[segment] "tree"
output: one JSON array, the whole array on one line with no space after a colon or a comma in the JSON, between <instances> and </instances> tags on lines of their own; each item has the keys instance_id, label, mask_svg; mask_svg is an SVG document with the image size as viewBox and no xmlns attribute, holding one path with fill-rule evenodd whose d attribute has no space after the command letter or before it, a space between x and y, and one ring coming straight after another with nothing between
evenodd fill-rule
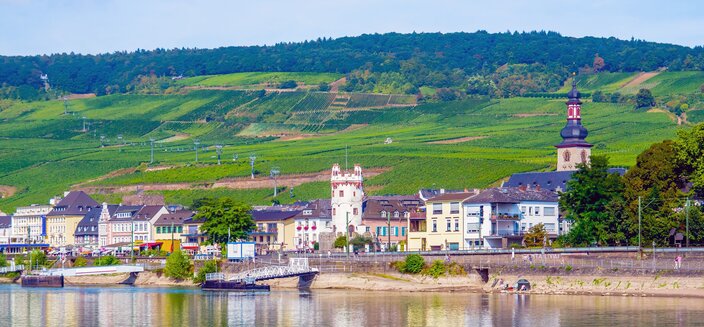
<instances>
[{"instance_id":1,"label":"tree","mask_svg":"<svg viewBox=\"0 0 704 327\"><path fill-rule=\"evenodd\" d=\"M339 248L341 249L346 247L347 245L347 237L343 235L344 236L339 236L334 242L333 246L335 247L333 248Z\"/></svg>"},{"instance_id":2,"label":"tree","mask_svg":"<svg viewBox=\"0 0 704 327\"><path fill-rule=\"evenodd\" d=\"M284 81L279 84L279 88L284 89L293 89L297 87L299 85L293 80L286 80L288 81Z\"/></svg>"},{"instance_id":3,"label":"tree","mask_svg":"<svg viewBox=\"0 0 704 327\"><path fill-rule=\"evenodd\" d=\"M636 109L647 108L649 108L655 105L655 101L653 96L650 90L648 89L640 89L636 96Z\"/></svg>"},{"instance_id":4,"label":"tree","mask_svg":"<svg viewBox=\"0 0 704 327\"><path fill-rule=\"evenodd\" d=\"M73 267L84 267L87 265L87 261L84 256L79 256L74 260Z\"/></svg>"},{"instance_id":5,"label":"tree","mask_svg":"<svg viewBox=\"0 0 704 327\"><path fill-rule=\"evenodd\" d=\"M599 90L596 90L592 95L592 101L595 102L606 102L607 99L603 92Z\"/></svg>"},{"instance_id":6,"label":"tree","mask_svg":"<svg viewBox=\"0 0 704 327\"><path fill-rule=\"evenodd\" d=\"M209 260L204 262L203 266L199 269L197 274L194 278L194 283L204 283L206 280L206 274L213 273L217 272L217 262L214 260Z\"/></svg>"},{"instance_id":7,"label":"tree","mask_svg":"<svg viewBox=\"0 0 704 327\"><path fill-rule=\"evenodd\" d=\"M524 239L523 239L525 246L529 248L534 247L541 247L546 245L547 237L547 232L543 224L541 223L529 228L528 232L524 235Z\"/></svg>"},{"instance_id":8,"label":"tree","mask_svg":"<svg viewBox=\"0 0 704 327\"><path fill-rule=\"evenodd\" d=\"M365 237L361 235L360 235L351 239L349 243L356 249L358 249L364 247L365 245L369 245L373 244L373 240L369 237Z\"/></svg>"},{"instance_id":9,"label":"tree","mask_svg":"<svg viewBox=\"0 0 704 327\"><path fill-rule=\"evenodd\" d=\"M215 244L224 243L230 240L243 240L247 238L249 234L256 226L250 214L251 208L250 206L237 202L230 198L219 198L217 200L203 204L199 209L198 213L194 217L194 219L205 219L202 228L203 232L209 237L210 242Z\"/></svg>"},{"instance_id":10,"label":"tree","mask_svg":"<svg viewBox=\"0 0 704 327\"><path fill-rule=\"evenodd\" d=\"M100 257L94 261L94 266L106 266L117 265L121 264L120 260L116 257L112 255L107 255L109 256L104 256Z\"/></svg>"},{"instance_id":11,"label":"tree","mask_svg":"<svg viewBox=\"0 0 704 327\"><path fill-rule=\"evenodd\" d=\"M704 123L700 123L689 129L682 129L678 130L678 135L674 145L676 152L677 163L682 170L682 174L686 176L693 186L695 193L699 195L704 195Z\"/></svg>"},{"instance_id":12,"label":"tree","mask_svg":"<svg viewBox=\"0 0 704 327\"><path fill-rule=\"evenodd\" d=\"M188 256L182 253L180 248L172 253L167 257L164 272L166 276L175 279L182 280L187 278L191 276L191 265L190 260Z\"/></svg>"},{"instance_id":13,"label":"tree","mask_svg":"<svg viewBox=\"0 0 704 327\"><path fill-rule=\"evenodd\" d=\"M598 55L600 54L596 53L594 58L593 65L593 71L596 73L602 71L605 66L605 63L603 58Z\"/></svg>"},{"instance_id":14,"label":"tree","mask_svg":"<svg viewBox=\"0 0 704 327\"><path fill-rule=\"evenodd\" d=\"M0 267L5 267L9 264L7 264L6 256L2 253L0 253Z\"/></svg>"},{"instance_id":15,"label":"tree","mask_svg":"<svg viewBox=\"0 0 704 327\"><path fill-rule=\"evenodd\" d=\"M41 267L45 266L47 262L47 258L45 253L42 251L37 249L30 252L31 263L32 267Z\"/></svg>"},{"instance_id":16,"label":"tree","mask_svg":"<svg viewBox=\"0 0 704 327\"><path fill-rule=\"evenodd\" d=\"M593 243L614 244L623 241L628 230L628 224L620 223L623 218L620 212L614 209L622 207L623 200L622 195L624 187L621 177L615 173L608 173L608 158L601 156L591 156L591 164L580 164L577 171L572 175L572 179L567 184L567 191L560 195L560 207L566 211L566 219L573 221L572 227L566 238L566 242L574 246L585 246Z\"/></svg>"},{"instance_id":17,"label":"tree","mask_svg":"<svg viewBox=\"0 0 704 327\"><path fill-rule=\"evenodd\" d=\"M327 83L321 82L318 87L319 91L326 92L330 90L331 89L329 84Z\"/></svg>"}]
</instances>

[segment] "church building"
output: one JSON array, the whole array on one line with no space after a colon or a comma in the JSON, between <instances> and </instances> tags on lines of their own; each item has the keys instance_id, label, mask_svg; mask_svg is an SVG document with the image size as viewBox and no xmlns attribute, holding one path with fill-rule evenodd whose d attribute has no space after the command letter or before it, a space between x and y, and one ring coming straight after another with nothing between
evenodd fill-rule
<instances>
[{"instance_id":1,"label":"church building","mask_svg":"<svg viewBox=\"0 0 704 327\"><path fill-rule=\"evenodd\" d=\"M567 105L567 125L562 129L560 134L563 140L560 144L556 145L558 158L557 165L557 171L568 171L577 170L577 165L584 163L588 164L590 158L592 145L585 141L588 134L587 130L581 123L581 106L580 93L576 88L576 82L573 81L571 91L567 94L568 98Z\"/></svg>"}]
</instances>

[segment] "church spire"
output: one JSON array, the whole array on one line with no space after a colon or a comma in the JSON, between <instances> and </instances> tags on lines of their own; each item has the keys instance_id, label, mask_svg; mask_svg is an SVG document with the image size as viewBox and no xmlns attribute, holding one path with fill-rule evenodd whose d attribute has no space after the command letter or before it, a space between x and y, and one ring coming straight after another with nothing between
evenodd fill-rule
<instances>
[{"instance_id":1,"label":"church spire","mask_svg":"<svg viewBox=\"0 0 704 327\"><path fill-rule=\"evenodd\" d=\"M588 135L588 130L581 124L581 106L582 102L580 99L581 94L577 89L575 76L573 77L572 88L567 94L568 100L566 103L567 107L567 122L560 134L563 140L560 144L556 145L558 149L558 171L565 170L575 170L578 163L589 163L591 145L585 140Z\"/></svg>"}]
</instances>

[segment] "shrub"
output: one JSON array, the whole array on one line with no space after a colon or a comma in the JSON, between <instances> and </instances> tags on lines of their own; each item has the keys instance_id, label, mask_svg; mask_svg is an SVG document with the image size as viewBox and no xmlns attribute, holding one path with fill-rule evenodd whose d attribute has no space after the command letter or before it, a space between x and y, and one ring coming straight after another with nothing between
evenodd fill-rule
<instances>
[{"instance_id":1,"label":"shrub","mask_svg":"<svg viewBox=\"0 0 704 327\"><path fill-rule=\"evenodd\" d=\"M217 272L217 262L214 260L207 260L203 265L194 278L194 283L203 283L205 282L206 274L211 273Z\"/></svg>"},{"instance_id":2,"label":"shrub","mask_svg":"<svg viewBox=\"0 0 704 327\"><path fill-rule=\"evenodd\" d=\"M404 273L406 268L406 264L405 261L394 261L390 263L390 267L395 269L402 273Z\"/></svg>"},{"instance_id":3,"label":"shrub","mask_svg":"<svg viewBox=\"0 0 704 327\"><path fill-rule=\"evenodd\" d=\"M422 256L418 254L411 254L406 257L404 267L403 273L407 273L414 274L420 273L423 269L425 262Z\"/></svg>"},{"instance_id":4,"label":"shrub","mask_svg":"<svg viewBox=\"0 0 704 327\"><path fill-rule=\"evenodd\" d=\"M166 260L166 264L164 270L165 275L172 278L181 280L189 277L191 268L191 264L189 259L187 255L183 254L180 250L176 250L168 256Z\"/></svg>"},{"instance_id":5,"label":"shrub","mask_svg":"<svg viewBox=\"0 0 704 327\"><path fill-rule=\"evenodd\" d=\"M441 276L446 274L447 270L447 268L445 264L442 260L436 260L431 263L433 264L422 271L424 275L432 276L433 278L437 278Z\"/></svg>"},{"instance_id":6,"label":"shrub","mask_svg":"<svg viewBox=\"0 0 704 327\"><path fill-rule=\"evenodd\" d=\"M334 242L333 246L336 248L340 248L341 249L346 247L347 245L347 240L346 236L339 236Z\"/></svg>"},{"instance_id":7,"label":"shrub","mask_svg":"<svg viewBox=\"0 0 704 327\"><path fill-rule=\"evenodd\" d=\"M565 271L569 272L570 271L574 268L570 265L566 265L565 267Z\"/></svg>"},{"instance_id":8,"label":"shrub","mask_svg":"<svg viewBox=\"0 0 704 327\"><path fill-rule=\"evenodd\" d=\"M316 251L318 251L320 246L319 247L319 242L315 242L313 246L313 249Z\"/></svg>"},{"instance_id":9,"label":"shrub","mask_svg":"<svg viewBox=\"0 0 704 327\"><path fill-rule=\"evenodd\" d=\"M22 255L18 255L16 256L15 257L15 264L18 265L26 265L27 263L27 261L26 256Z\"/></svg>"},{"instance_id":10,"label":"shrub","mask_svg":"<svg viewBox=\"0 0 704 327\"><path fill-rule=\"evenodd\" d=\"M455 262L452 262L446 266L448 275L458 276L460 275L464 275L467 273L466 272L463 266Z\"/></svg>"},{"instance_id":11,"label":"shrub","mask_svg":"<svg viewBox=\"0 0 704 327\"><path fill-rule=\"evenodd\" d=\"M109 256L104 256L100 257L94 261L94 266L105 266L118 265L122 262L116 257L112 255L107 255Z\"/></svg>"},{"instance_id":12,"label":"shrub","mask_svg":"<svg viewBox=\"0 0 704 327\"><path fill-rule=\"evenodd\" d=\"M0 267L5 267L9 264L7 264L6 256L4 254L0 254Z\"/></svg>"},{"instance_id":13,"label":"shrub","mask_svg":"<svg viewBox=\"0 0 704 327\"><path fill-rule=\"evenodd\" d=\"M43 251L39 250L34 250L30 252L31 265L34 267L41 267L46 265L47 263L47 259L46 255Z\"/></svg>"},{"instance_id":14,"label":"shrub","mask_svg":"<svg viewBox=\"0 0 704 327\"><path fill-rule=\"evenodd\" d=\"M87 265L87 261L84 256L79 256L74 260L73 267L84 267Z\"/></svg>"}]
</instances>

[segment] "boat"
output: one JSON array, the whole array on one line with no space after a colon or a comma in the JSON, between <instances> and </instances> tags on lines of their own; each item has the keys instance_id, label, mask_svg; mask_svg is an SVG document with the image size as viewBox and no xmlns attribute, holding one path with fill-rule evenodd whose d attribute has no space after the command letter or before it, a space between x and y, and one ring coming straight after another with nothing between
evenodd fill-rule
<instances>
[{"instance_id":1,"label":"boat","mask_svg":"<svg viewBox=\"0 0 704 327\"><path fill-rule=\"evenodd\" d=\"M239 291L262 292L270 292L270 285L258 285L253 283L249 283L238 281L212 280L209 280L202 284L201 288L204 290L217 291Z\"/></svg>"},{"instance_id":2,"label":"boat","mask_svg":"<svg viewBox=\"0 0 704 327\"><path fill-rule=\"evenodd\" d=\"M39 287L60 288L64 288L64 276L62 275L57 276L49 275L25 275L21 277L21 287Z\"/></svg>"}]
</instances>

